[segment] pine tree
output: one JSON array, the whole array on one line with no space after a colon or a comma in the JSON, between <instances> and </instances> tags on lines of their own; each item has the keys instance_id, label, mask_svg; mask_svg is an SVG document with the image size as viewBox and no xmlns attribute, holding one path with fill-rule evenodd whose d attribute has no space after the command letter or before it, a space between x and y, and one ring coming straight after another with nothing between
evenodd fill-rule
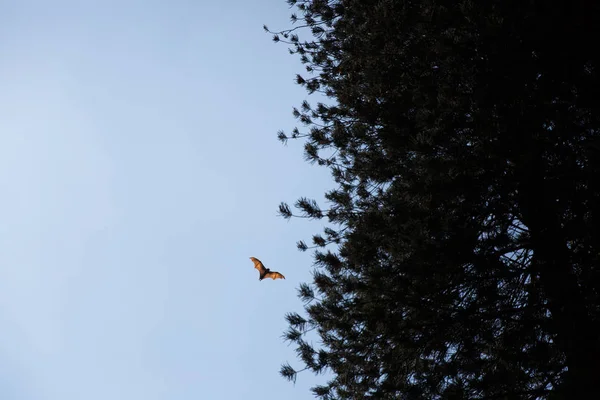
<instances>
[{"instance_id":1,"label":"pine tree","mask_svg":"<svg viewBox=\"0 0 600 400\"><path fill-rule=\"evenodd\" d=\"M297 75L297 83L328 98L331 104L304 102L294 113L304 127L279 135L279 140L303 139L306 159L330 169L336 186L325 195L331 206L325 211L313 200L302 198L295 202L301 216L329 221L329 228L313 237L315 264L313 282L300 285L299 294L305 304L305 313L288 313L286 338L295 344L301 361L311 372L331 371L334 379L312 390L320 399L514 399L595 398L600 370L600 115L595 97L599 93L598 50L590 43L600 20L599 6L590 1L532 2L506 1L476 2L377 0L289 0L299 13L292 15L293 28L272 34L275 41L286 43L306 66L307 76ZM286 363L281 372L286 378L296 380L297 371ZM286 218L294 217L291 207L282 202L279 211ZM307 337L315 332L320 340L314 347ZM297 247L305 251L310 247L301 240Z\"/></svg>"}]
</instances>

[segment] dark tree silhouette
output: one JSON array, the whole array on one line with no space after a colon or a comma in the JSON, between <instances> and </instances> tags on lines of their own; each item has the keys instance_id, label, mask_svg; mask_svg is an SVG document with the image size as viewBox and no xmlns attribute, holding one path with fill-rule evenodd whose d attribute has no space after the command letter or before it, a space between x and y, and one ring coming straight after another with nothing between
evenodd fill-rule
<instances>
[{"instance_id":1,"label":"dark tree silhouette","mask_svg":"<svg viewBox=\"0 0 600 400\"><path fill-rule=\"evenodd\" d=\"M592 41L600 22L598 2L578 0L550 2L524 1L288 0L297 9L291 29L272 33L275 41L286 43L306 66L307 74L296 79L310 93L321 93L329 102L305 103L293 112L304 128L279 133L279 140L303 139L307 161L329 168L337 186L325 195L331 206L325 211L312 199L297 200L298 216L329 220L329 228L313 237L315 266L313 282L300 285L299 295L305 302L305 313L288 313L289 329L284 336L295 344L301 362L312 372L332 371L332 380L312 390L321 399L571 399L600 397L600 134L598 48ZM286 363L280 372L295 381L297 371ZM282 202L279 212L286 218L294 217L291 207ZM297 243L302 251L310 247L303 242Z\"/></svg>"}]
</instances>

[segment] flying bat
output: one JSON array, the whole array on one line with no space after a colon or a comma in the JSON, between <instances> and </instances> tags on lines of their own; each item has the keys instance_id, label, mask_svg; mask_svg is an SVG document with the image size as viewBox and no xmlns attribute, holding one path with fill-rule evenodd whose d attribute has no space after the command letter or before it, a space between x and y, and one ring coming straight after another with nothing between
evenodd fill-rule
<instances>
[{"instance_id":1,"label":"flying bat","mask_svg":"<svg viewBox=\"0 0 600 400\"><path fill-rule=\"evenodd\" d=\"M285 278L281 273L265 268L261 261L254 257L250 257L254 264L254 267L259 271L260 275L259 277L259 281L261 281L266 278L270 278L274 280L279 279L285 279Z\"/></svg>"}]
</instances>

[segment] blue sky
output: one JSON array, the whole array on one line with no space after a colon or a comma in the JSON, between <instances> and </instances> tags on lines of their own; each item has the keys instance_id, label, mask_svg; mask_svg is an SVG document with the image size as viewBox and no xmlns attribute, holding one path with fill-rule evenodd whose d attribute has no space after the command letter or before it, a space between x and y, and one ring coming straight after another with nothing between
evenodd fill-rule
<instances>
[{"instance_id":1,"label":"blue sky","mask_svg":"<svg viewBox=\"0 0 600 400\"><path fill-rule=\"evenodd\" d=\"M293 349L282 341L285 312L302 310L295 291L299 283L310 279L311 254L297 252L295 242L319 231L319 224L298 220L287 222L275 214L280 201L292 201L303 195L319 199L331 184L327 170L303 162L301 143L282 146L275 137L278 129L290 130L296 124L290 110L308 96L292 82L302 66L283 44L275 45L261 28L264 23L275 29L288 27L290 10L284 0L238 1L49 1L5 0L0 3L0 394L2 400L311 399L308 388L320 379L302 373L295 386L279 377L279 365L287 360L298 366ZM284 273L286 280L260 282L249 256L259 257L267 266Z\"/></svg>"}]
</instances>

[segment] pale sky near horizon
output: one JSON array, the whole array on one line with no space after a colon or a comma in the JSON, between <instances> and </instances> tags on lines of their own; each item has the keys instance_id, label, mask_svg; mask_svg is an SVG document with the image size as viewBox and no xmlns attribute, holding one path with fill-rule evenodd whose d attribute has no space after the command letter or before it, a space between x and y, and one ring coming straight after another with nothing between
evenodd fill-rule
<instances>
[{"instance_id":1,"label":"pale sky near horizon","mask_svg":"<svg viewBox=\"0 0 600 400\"><path fill-rule=\"evenodd\" d=\"M286 221L276 215L279 201L294 202L300 195L322 199L324 191L333 185L326 170L304 162L301 142L283 146L276 138L277 129L291 130L297 123L290 111L309 96L293 82L295 74L304 70L297 57L289 55L285 44L274 44L262 28L263 23L274 29L288 27L290 10L284 0L212 2L199 1L113 0L0 0L0 400L71 400L312 399L309 387L322 379L303 372L294 386L278 375L281 362L300 366L293 348L282 341L286 312L303 310L295 288L311 278L311 252L297 252L295 242L321 230L319 224L301 220ZM286 280L259 282L250 255L286 275Z\"/></svg>"}]
</instances>

